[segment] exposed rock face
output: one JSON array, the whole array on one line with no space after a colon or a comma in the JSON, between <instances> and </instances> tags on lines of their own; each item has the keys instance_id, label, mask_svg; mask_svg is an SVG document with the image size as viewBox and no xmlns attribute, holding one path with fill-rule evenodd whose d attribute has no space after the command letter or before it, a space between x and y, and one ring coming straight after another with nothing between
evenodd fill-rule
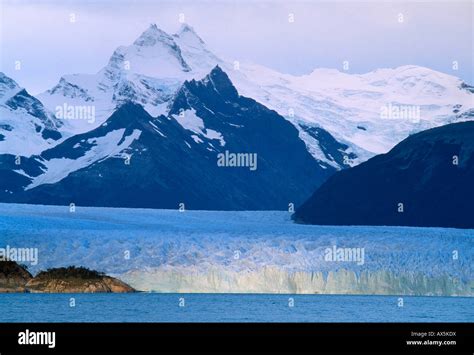
<instances>
[{"instance_id":1,"label":"exposed rock face","mask_svg":"<svg viewBox=\"0 0 474 355\"><path fill-rule=\"evenodd\" d=\"M37 293L121 293L136 292L133 288L119 280L101 273L81 267L78 268L74 267L50 269L46 271L43 271L34 277L23 267L12 261L0 261L0 293L28 292Z\"/></svg>"},{"instance_id":2,"label":"exposed rock face","mask_svg":"<svg viewBox=\"0 0 474 355\"><path fill-rule=\"evenodd\" d=\"M28 282L26 286L29 292L36 293L123 293L134 292L134 289L118 279L84 268L69 267L67 268L61 268L51 269L41 272L35 277Z\"/></svg>"},{"instance_id":3,"label":"exposed rock face","mask_svg":"<svg viewBox=\"0 0 474 355\"><path fill-rule=\"evenodd\" d=\"M27 176L20 174L13 155L0 156L0 201L40 204L67 205L73 201L77 206L122 207L174 209L183 202L188 210L287 210L289 202L299 205L337 169L333 166L317 162L308 151L296 128L282 116L251 99L240 95L224 71L218 65L202 80L185 82L174 98L168 116L151 117L141 105L129 102L122 104L104 124L93 130L69 138L38 156L23 160L28 167ZM347 147L339 144L325 130L311 131L314 137L324 138L326 155L336 157ZM59 177L56 163L64 164ZM254 158L253 167L249 158Z\"/></svg>"},{"instance_id":4,"label":"exposed rock face","mask_svg":"<svg viewBox=\"0 0 474 355\"><path fill-rule=\"evenodd\" d=\"M84 280L76 278L58 279L45 280L37 279L36 278L27 283L28 291L34 293L123 293L134 292L134 289L117 279L106 276L95 280Z\"/></svg>"},{"instance_id":5,"label":"exposed rock face","mask_svg":"<svg viewBox=\"0 0 474 355\"><path fill-rule=\"evenodd\" d=\"M28 272L26 268L20 265L13 261L0 261L0 293L21 292L26 292L25 285L32 279L32 275Z\"/></svg>"}]
</instances>

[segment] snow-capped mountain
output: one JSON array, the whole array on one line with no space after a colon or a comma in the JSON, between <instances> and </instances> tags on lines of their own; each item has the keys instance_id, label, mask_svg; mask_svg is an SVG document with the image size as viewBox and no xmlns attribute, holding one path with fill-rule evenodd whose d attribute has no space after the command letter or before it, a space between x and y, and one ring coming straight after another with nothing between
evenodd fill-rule
<instances>
[{"instance_id":1,"label":"snow-capped mountain","mask_svg":"<svg viewBox=\"0 0 474 355\"><path fill-rule=\"evenodd\" d=\"M66 121L63 130L68 135L87 132L100 125L113 113L117 106L126 101L132 101L140 104L153 116L168 113L170 101L184 80L201 79L216 65L220 65L231 77L238 87L251 94L258 93L261 89L261 82L250 80L245 73L235 69L234 65L221 60L208 49L205 43L189 25L183 25L177 33L170 36L153 24L142 33L132 45L117 48L104 68L94 75L80 74L64 76L55 87L37 96L52 110L65 105L79 107L94 107L95 115L93 120L76 119ZM325 148L320 146L318 139L305 127L319 129L318 125L311 122L302 124L288 115L286 111L277 109L279 113L287 117L300 132L300 137L307 145L309 152L324 165L330 165L338 169L348 166L352 160L356 161L357 155L350 145L341 143L342 149L336 152L336 157L325 153ZM344 163L341 154L351 158ZM274 102L270 102L270 107L279 108Z\"/></svg>"},{"instance_id":2,"label":"snow-capped mountain","mask_svg":"<svg viewBox=\"0 0 474 355\"><path fill-rule=\"evenodd\" d=\"M182 54L195 76L202 77L210 71L216 65L224 66L225 62L219 58L207 48L206 43L199 36L192 27L186 24L183 24L178 32L172 36L179 46Z\"/></svg>"},{"instance_id":3,"label":"snow-capped mountain","mask_svg":"<svg viewBox=\"0 0 474 355\"><path fill-rule=\"evenodd\" d=\"M210 72L214 66L220 62L218 58L208 51L202 41L190 26L184 25L176 35L169 35L152 23L131 45L118 47L111 56L107 65L96 74L76 74L63 76L55 87L39 95L38 98L48 107L53 110L66 104L70 106L93 106L95 111L94 120L68 120L63 129L70 134L84 133L97 127L101 124L113 113L117 106L127 101L132 101L140 104L152 115L156 116L167 112L168 103L185 80L195 78L200 79Z\"/></svg>"},{"instance_id":4,"label":"snow-capped mountain","mask_svg":"<svg viewBox=\"0 0 474 355\"><path fill-rule=\"evenodd\" d=\"M382 69L366 74L358 75L327 69L317 69L308 75L296 76L285 74L260 66L243 63L236 64L217 58L190 26L184 24L176 34L170 35L151 24L131 45L117 47L104 68L95 74L76 74L63 76L56 86L34 98L4 75L0 78L0 108L2 115L0 131L0 173L4 178L1 191L8 197L27 188L29 201L40 201L42 196L52 196L54 190L67 201L71 196L63 194L62 187L51 188L47 185L75 187L76 179L85 179L84 171L97 171L97 176L102 177L102 169L110 169L113 159L138 150L154 151L163 144L174 149L166 163L160 166L174 177L171 166L190 158L180 151L184 148L198 148L196 159L213 159L235 140L235 151L249 152L250 146L259 151L262 147L253 145L252 137L257 133L266 138L268 143L281 133L255 126L256 133L242 127L235 119L242 116L238 108L280 120L282 116L296 129L299 139L313 158L301 171L306 178L317 172L312 181L302 181L297 194L295 180L275 179L287 162L306 160L295 142L290 141L294 151L283 151L277 141L272 149L288 159L282 161L275 157L275 166L267 167L274 175L261 177L260 183L270 185L286 181L286 190L280 200L270 198L268 205L255 204L243 194L242 201L234 201L227 206L265 208L283 204L284 200L296 201L309 185L313 184L311 190L335 171L357 164L379 153L384 153L411 134L448 123L474 119L474 88L452 76L417 66L406 66L393 69ZM148 130L140 126L131 131L125 122L127 114L142 116L141 123L151 121L155 134L147 139L147 144L140 143ZM173 132L165 133L159 128L162 123L175 122L181 129L167 128ZM224 208L214 200L194 206ZM394 109L408 109L408 117L392 115ZM240 95L256 100L255 104L243 103ZM118 115L123 125L116 126L109 121ZM206 172L219 175L223 172L212 167ZM16 155L22 155L21 166L15 161ZM226 100L219 105L223 92ZM249 120L245 126L250 127L254 122ZM131 112L122 107L135 107ZM132 205L125 198L123 205ZM220 92L207 89L219 87ZM131 123L136 124L136 120L129 116ZM235 105L233 112L227 105ZM217 104L217 111L210 108ZM268 109L276 111L268 115ZM143 107L143 113L136 105Z\"/></svg>"},{"instance_id":5,"label":"snow-capped mountain","mask_svg":"<svg viewBox=\"0 0 474 355\"><path fill-rule=\"evenodd\" d=\"M25 89L20 87L15 81L0 71L0 152L14 155L25 156L36 154L52 146L61 138L61 133L57 130L61 126L61 122L55 118L53 114L46 109L39 100L30 95Z\"/></svg>"},{"instance_id":6,"label":"snow-capped mountain","mask_svg":"<svg viewBox=\"0 0 474 355\"><path fill-rule=\"evenodd\" d=\"M332 69L317 69L308 75L299 76L285 75L261 66L242 65L239 75L230 74L242 94L252 97L286 117L297 125L301 125L323 127L341 142L348 144L359 157L355 163L363 161L376 154L384 153L411 134L427 129L450 123L474 119L474 101L473 88L456 77L419 66L404 66L392 69L381 69L365 74L350 74ZM302 138L308 143L309 149L317 149L318 145L302 132Z\"/></svg>"},{"instance_id":7,"label":"snow-capped mountain","mask_svg":"<svg viewBox=\"0 0 474 355\"><path fill-rule=\"evenodd\" d=\"M384 153L412 133L449 123L471 119L474 113L473 88L456 77L418 66L404 66L393 69L381 69L365 74L350 74L331 69L316 69L311 74L300 76L284 74L261 66L240 62L238 68L232 63L218 58L190 26L184 24L175 35L169 35L153 24L130 45L117 48L104 68L94 75L77 74L64 76L55 87L38 96L51 111L65 103L72 105L95 105L95 121L69 120L63 130L76 134L88 131L104 122L121 102L131 100L140 104L153 116L167 114L171 98L185 80L201 79L216 65L220 65L229 76L241 94L254 99L277 112L293 123L300 133L300 138L306 143L308 150L316 159L339 169L341 164L325 154L316 137L310 132L316 128L324 128L342 144L348 146L348 151L352 157L346 156L346 165L354 165L376 154ZM414 110L416 115L400 118L390 114L391 109L400 110Z\"/></svg>"},{"instance_id":8,"label":"snow-capped mountain","mask_svg":"<svg viewBox=\"0 0 474 355\"><path fill-rule=\"evenodd\" d=\"M297 129L281 116L250 98L240 96L223 70L217 65L203 80L185 81L174 97L167 116L152 117L139 105L131 102L121 105L106 122L91 131L73 136L51 149L45 151L34 160L41 168L32 174L16 195L5 194L3 199L42 204L75 204L94 206L176 208L182 203L189 209L241 210L286 209L290 203L299 204L336 169L313 159L299 138ZM233 164L225 159L233 154L245 157L248 164ZM340 149L336 141L334 147L327 143L328 150Z\"/></svg>"}]
</instances>

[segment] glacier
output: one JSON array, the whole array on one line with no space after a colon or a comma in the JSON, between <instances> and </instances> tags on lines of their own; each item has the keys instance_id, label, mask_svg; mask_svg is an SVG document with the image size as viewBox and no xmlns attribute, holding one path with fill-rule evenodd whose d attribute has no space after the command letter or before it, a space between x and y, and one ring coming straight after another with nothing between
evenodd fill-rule
<instances>
[{"instance_id":1,"label":"glacier","mask_svg":"<svg viewBox=\"0 0 474 355\"><path fill-rule=\"evenodd\" d=\"M76 206L75 212L70 212L70 206L52 206L9 204L0 204L0 246L38 248L39 254L38 264L28 266L33 273L47 268L71 265L81 265L116 276L141 291L156 292L217 293L362 294L397 295L474 296L474 230L435 228L352 226L319 226L294 224L288 211L234 212L192 211L113 208L92 208ZM364 248L364 263L346 261L327 261L324 251L335 246L342 248Z\"/></svg>"}]
</instances>

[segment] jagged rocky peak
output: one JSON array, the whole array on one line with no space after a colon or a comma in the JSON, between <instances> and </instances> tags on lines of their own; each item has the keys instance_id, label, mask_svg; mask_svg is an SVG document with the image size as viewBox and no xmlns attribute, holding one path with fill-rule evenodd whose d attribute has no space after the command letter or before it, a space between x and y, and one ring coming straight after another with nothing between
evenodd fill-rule
<instances>
[{"instance_id":1,"label":"jagged rocky peak","mask_svg":"<svg viewBox=\"0 0 474 355\"><path fill-rule=\"evenodd\" d=\"M121 46L116 49L110 59L108 65L105 69L112 79L119 79L123 71L143 74L153 77L160 77L178 75L183 72L190 72L191 68L182 56L181 49L172 36L158 28L156 24L152 24L129 46Z\"/></svg>"},{"instance_id":2,"label":"jagged rocky peak","mask_svg":"<svg viewBox=\"0 0 474 355\"><path fill-rule=\"evenodd\" d=\"M12 96L18 91L22 88L12 79L6 75L2 72L0 72L0 99L7 99Z\"/></svg>"},{"instance_id":3,"label":"jagged rocky peak","mask_svg":"<svg viewBox=\"0 0 474 355\"><path fill-rule=\"evenodd\" d=\"M177 35L180 35L186 33L192 33L196 35L196 33L193 27L186 23L183 23L180 27L180 28L177 33Z\"/></svg>"},{"instance_id":4,"label":"jagged rocky peak","mask_svg":"<svg viewBox=\"0 0 474 355\"><path fill-rule=\"evenodd\" d=\"M1 88L5 87L11 89L12 89L20 86L12 79L2 72L0 72L0 86Z\"/></svg>"},{"instance_id":5,"label":"jagged rocky peak","mask_svg":"<svg viewBox=\"0 0 474 355\"><path fill-rule=\"evenodd\" d=\"M194 41L202 45L206 44L205 43L202 39L196 32L193 27L187 24L182 24L179 30L174 36L178 37L187 41Z\"/></svg>"},{"instance_id":6,"label":"jagged rocky peak","mask_svg":"<svg viewBox=\"0 0 474 355\"><path fill-rule=\"evenodd\" d=\"M76 98L78 97L83 99L87 102L90 101L94 101L94 98L89 95L86 89L82 88L75 84L70 81L71 78L61 77L57 85L52 88L47 92L51 94L59 93L66 97L71 98Z\"/></svg>"},{"instance_id":7,"label":"jagged rocky peak","mask_svg":"<svg viewBox=\"0 0 474 355\"><path fill-rule=\"evenodd\" d=\"M103 129L105 131L111 131L116 129L120 129L126 127L132 128L133 127L139 128L142 123L147 123L153 119L143 107L143 106L137 103L132 100L125 100L117 105L115 112L111 115L107 121L107 125L103 125L100 129Z\"/></svg>"},{"instance_id":8,"label":"jagged rocky peak","mask_svg":"<svg viewBox=\"0 0 474 355\"><path fill-rule=\"evenodd\" d=\"M222 69L219 65L216 65L208 75L198 83L199 83L207 88L211 88L221 95L226 97L233 98L238 97L239 95L236 89L228 76Z\"/></svg>"},{"instance_id":9,"label":"jagged rocky peak","mask_svg":"<svg viewBox=\"0 0 474 355\"><path fill-rule=\"evenodd\" d=\"M170 114L177 114L181 110L189 109L195 105L196 101L196 97L206 97L213 102L220 101L227 102L238 99L239 95L237 90L225 72L221 68L220 66L216 65L203 79L199 80L193 79L189 81L185 81L176 94L169 111Z\"/></svg>"},{"instance_id":10,"label":"jagged rocky peak","mask_svg":"<svg viewBox=\"0 0 474 355\"><path fill-rule=\"evenodd\" d=\"M21 87L12 79L7 76L3 73L0 73L0 98L2 103L11 110L15 110L22 109L32 116L37 118L46 123L49 121L49 126L56 126L56 122L50 113L46 111L42 103L37 99L29 94L26 89Z\"/></svg>"},{"instance_id":11,"label":"jagged rocky peak","mask_svg":"<svg viewBox=\"0 0 474 355\"><path fill-rule=\"evenodd\" d=\"M0 152L3 154L11 154L27 157L40 152L50 146L55 141L59 140L62 136L58 129L63 123L55 117L53 113L45 108L41 101L30 95L27 90L21 87L13 80L4 74L0 72ZM1 191L7 191L5 188Z\"/></svg>"},{"instance_id":12,"label":"jagged rocky peak","mask_svg":"<svg viewBox=\"0 0 474 355\"><path fill-rule=\"evenodd\" d=\"M36 123L36 128L37 132L41 131L41 126L54 129L62 124L55 118L52 113L46 110L41 101L29 94L27 90L21 87L12 79L7 76L3 73L0 73L0 95L1 103L8 109L13 111L22 110L33 117L39 119ZM6 116L2 119L6 120L10 118Z\"/></svg>"},{"instance_id":13,"label":"jagged rocky peak","mask_svg":"<svg viewBox=\"0 0 474 355\"><path fill-rule=\"evenodd\" d=\"M107 65L101 70L106 79L101 81L100 85L104 90L110 88L123 78L124 76L125 63L127 51L127 47L123 46L119 46L113 53L109 60Z\"/></svg>"},{"instance_id":14,"label":"jagged rocky peak","mask_svg":"<svg viewBox=\"0 0 474 355\"><path fill-rule=\"evenodd\" d=\"M152 46L159 42L166 43L170 45L174 45L174 41L172 37L164 31L158 28L156 24L152 24L135 40L134 45L141 46Z\"/></svg>"},{"instance_id":15,"label":"jagged rocky peak","mask_svg":"<svg viewBox=\"0 0 474 355\"><path fill-rule=\"evenodd\" d=\"M182 24L178 32L173 35L173 37L179 46L186 61L197 75L195 77L205 76L216 64L223 64L225 63L209 49L206 44L194 29L194 28L187 24Z\"/></svg>"},{"instance_id":16,"label":"jagged rocky peak","mask_svg":"<svg viewBox=\"0 0 474 355\"><path fill-rule=\"evenodd\" d=\"M122 46L119 46L113 53L109 60L108 66L114 68L118 68L122 69L123 68L123 64L122 64L125 58L126 47Z\"/></svg>"}]
</instances>

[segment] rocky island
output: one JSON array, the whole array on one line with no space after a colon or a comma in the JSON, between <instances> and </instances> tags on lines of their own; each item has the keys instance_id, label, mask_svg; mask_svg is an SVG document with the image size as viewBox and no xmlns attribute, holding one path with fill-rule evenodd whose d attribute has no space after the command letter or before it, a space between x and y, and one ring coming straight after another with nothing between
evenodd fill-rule
<instances>
[{"instance_id":1,"label":"rocky island","mask_svg":"<svg viewBox=\"0 0 474 355\"><path fill-rule=\"evenodd\" d=\"M41 293L124 293L135 292L134 289L125 283L117 279L96 271L81 267L69 266L71 267L54 268L39 272L34 278L25 267L12 261L2 261L0 264L0 293L22 292Z\"/></svg>"},{"instance_id":2,"label":"rocky island","mask_svg":"<svg viewBox=\"0 0 474 355\"><path fill-rule=\"evenodd\" d=\"M20 265L13 261L0 261L0 293L5 293L26 292L26 285L33 277L28 271L26 267Z\"/></svg>"}]
</instances>

